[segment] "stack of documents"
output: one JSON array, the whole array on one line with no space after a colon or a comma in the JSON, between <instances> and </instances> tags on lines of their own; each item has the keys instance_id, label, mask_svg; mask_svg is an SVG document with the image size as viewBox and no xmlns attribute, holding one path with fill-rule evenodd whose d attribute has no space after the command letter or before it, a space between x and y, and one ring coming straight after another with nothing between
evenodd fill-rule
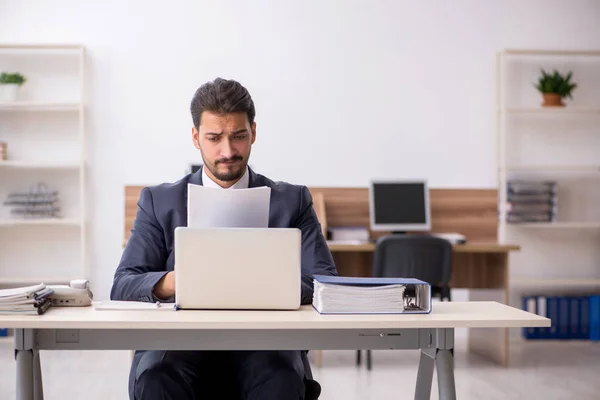
<instances>
[{"instance_id":1,"label":"stack of documents","mask_svg":"<svg viewBox=\"0 0 600 400\"><path fill-rule=\"evenodd\" d=\"M369 314L386 313L403 313L405 309L405 300L404 296L406 285L399 282L395 279L384 278L380 279L325 276L315 275L314 280L314 287L313 306L321 314L334 313L365 313Z\"/></svg>"},{"instance_id":2,"label":"stack of documents","mask_svg":"<svg viewBox=\"0 0 600 400\"><path fill-rule=\"evenodd\" d=\"M43 314L49 307L51 303L50 296L54 291L43 284L31 286L0 290L0 314L13 314L36 315Z\"/></svg>"}]
</instances>

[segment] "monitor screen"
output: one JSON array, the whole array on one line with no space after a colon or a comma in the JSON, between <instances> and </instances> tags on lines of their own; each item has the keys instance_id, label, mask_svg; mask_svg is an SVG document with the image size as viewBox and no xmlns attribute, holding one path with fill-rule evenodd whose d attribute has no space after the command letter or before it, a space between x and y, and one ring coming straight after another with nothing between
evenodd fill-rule
<instances>
[{"instance_id":1,"label":"monitor screen","mask_svg":"<svg viewBox=\"0 0 600 400\"><path fill-rule=\"evenodd\" d=\"M371 230L414 231L422 231L430 229L429 195L426 181L391 181L389 182L372 182L370 188L371 194L370 198L371 224Z\"/></svg>"}]
</instances>

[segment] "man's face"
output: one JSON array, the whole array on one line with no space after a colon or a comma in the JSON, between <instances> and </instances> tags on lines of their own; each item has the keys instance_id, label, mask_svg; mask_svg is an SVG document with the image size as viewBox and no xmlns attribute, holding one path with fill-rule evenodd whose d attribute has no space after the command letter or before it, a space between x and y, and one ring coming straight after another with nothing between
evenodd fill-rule
<instances>
[{"instance_id":1,"label":"man's face","mask_svg":"<svg viewBox=\"0 0 600 400\"><path fill-rule=\"evenodd\" d=\"M246 113L240 113L220 114L204 111L201 116L199 129L193 128L192 131L194 146L200 150L208 175L223 187L230 187L244 175L251 151L251 146L256 138L256 123L250 125Z\"/></svg>"}]
</instances>

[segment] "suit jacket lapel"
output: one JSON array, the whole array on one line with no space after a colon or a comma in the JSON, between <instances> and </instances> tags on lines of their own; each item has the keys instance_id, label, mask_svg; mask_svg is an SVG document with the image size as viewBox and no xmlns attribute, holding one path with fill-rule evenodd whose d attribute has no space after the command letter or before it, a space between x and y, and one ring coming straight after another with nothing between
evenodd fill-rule
<instances>
[{"instance_id":1,"label":"suit jacket lapel","mask_svg":"<svg viewBox=\"0 0 600 400\"><path fill-rule=\"evenodd\" d=\"M188 183L189 183L197 185L203 185L202 180L202 168L204 167L200 167L195 173L190 176ZM188 226L188 189L186 184L186 187L184 191L184 211L185 215L184 216L185 226Z\"/></svg>"}]
</instances>

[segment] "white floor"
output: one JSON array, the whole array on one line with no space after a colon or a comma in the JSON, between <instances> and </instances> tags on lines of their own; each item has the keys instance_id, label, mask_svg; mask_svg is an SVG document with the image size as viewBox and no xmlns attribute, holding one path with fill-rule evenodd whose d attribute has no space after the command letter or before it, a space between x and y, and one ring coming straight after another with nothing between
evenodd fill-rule
<instances>
[{"instance_id":1,"label":"white floor","mask_svg":"<svg viewBox=\"0 0 600 400\"><path fill-rule=\"evenodd\" d=\"M512 346L511 356L513 366L508 369L503 369L464 351L464 344L458 343L455 362L457 394L458 399L600 399L600 343L580 342L528 342ZM323 368L313 368L315 377L323 386L322 400L336 399L360 400L413 399L414 389L418 359L418 353L413 351L373 351L373 370L355 366L355 353L351 351L326 351ZM126 392L130 353L125 351L62 351L58 352L42 352L42 368L44 380L45 400L60 399L128 399ZM15 377L14 358L11 341L0 340L0 364L2 368L0 383L0 399L15 399ZM432 399L437 399L437 388L435 375Z\"/></svg>"}]
</instances>

